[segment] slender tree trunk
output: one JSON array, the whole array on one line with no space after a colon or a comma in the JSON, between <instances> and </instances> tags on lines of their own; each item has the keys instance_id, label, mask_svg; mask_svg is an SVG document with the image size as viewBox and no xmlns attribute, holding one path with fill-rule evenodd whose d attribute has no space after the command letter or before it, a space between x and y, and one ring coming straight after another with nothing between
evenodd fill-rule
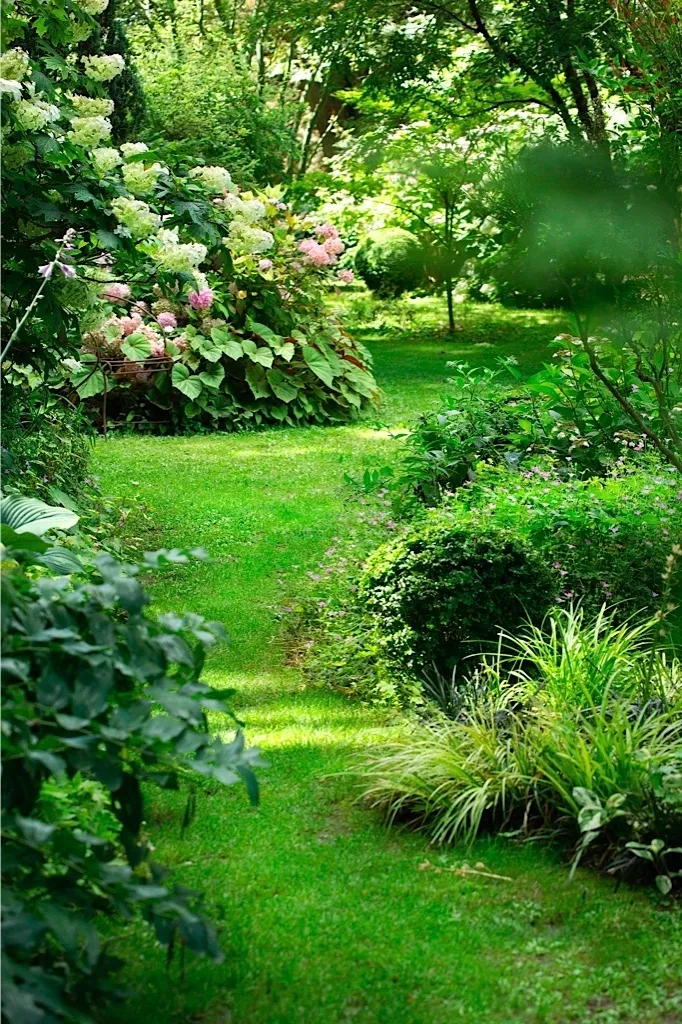
<instances>
[{"instance_id":1,"label":"slender tree trunk","mask_svg":"<svg viewBox=\"0 0 682 1024\"><path fill-rule=\"evenodd\" d=\"M454 314L454 298L453 300L454 285L453 278L448 270L448 275L446 278L446 290L448 314L448 333L452 335L455 331L456 328Z\"/></svg>"}]
</instances>

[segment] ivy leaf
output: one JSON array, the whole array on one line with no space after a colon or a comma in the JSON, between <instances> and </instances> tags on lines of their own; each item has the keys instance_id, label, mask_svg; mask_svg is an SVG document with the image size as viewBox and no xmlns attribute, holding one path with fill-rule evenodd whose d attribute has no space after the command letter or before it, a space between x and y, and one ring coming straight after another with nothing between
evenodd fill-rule
<instances>
[{"instance_id":1,"label":"ivy leaf","mask_svg":"<svg viewBox=\"0 0 682 1024\"><path fill-rule=\"evenodd\" d=\"M285 402L289 402L296 398L298 394L298 390L291 382L288 377L279 370L275 369L269 369L266 374L268 382L273 391L276 396Z\"/></svg>"},{"instance_id":2,"label":"ivy leaf","mask_svg":"<svg viewBox=\"0 0 682 1024\"><path fill-rule=\"evenodd\" d=\"M135 332L127 337L127 338L121 345L121 350L132 362L144 362L151 354L151 342L142 334Z\"/></svg>"},{"instance_id":3,"label":"ivy leaf","mask_svg":"<svg viewBox=\"0 0 682 1024\"><path fill-rule=\"evenodd\" d=\"M193 401L203 392L203 384L201 380L198 376L191 376L186 366L180 362L173 365L172 376L172 385Z\"/></svg>"},{"instance_id":4,"label":"ivy leaf","mask_svg":"<svg viewBox=\"0 0 682 1024\"><path fill-rule=\"evenodd\" d=\"M323 354L313 347L305 344L301 349L304 360L313 373L326 384L330 387L333 386L334 372Z\"/></svg>"},{"instance_id":5,"label":"ivy leaf","mask_svg":"<svg viewBox=\"0 0 682 1024\"><path fill-rule=\"evenodd\" d=\"M262 366L256 363L250 362L246 367L245 376L251 390L255 398L265 398L270 396L271 392L267 382L265 370Z\"/></svg>"},{"instance_id":6,"label":"ivy leaf","mask_svg":"<svg viewBox=\"0 0 682 1024\"><path fill-rule=\"evenodd\" d=\"M210 370L202 371L198 376L205 386L210 388L217 389L219 388L225 376L225 371L223 367L220 363L215 363Z\"/></svg>"}]
</instances>

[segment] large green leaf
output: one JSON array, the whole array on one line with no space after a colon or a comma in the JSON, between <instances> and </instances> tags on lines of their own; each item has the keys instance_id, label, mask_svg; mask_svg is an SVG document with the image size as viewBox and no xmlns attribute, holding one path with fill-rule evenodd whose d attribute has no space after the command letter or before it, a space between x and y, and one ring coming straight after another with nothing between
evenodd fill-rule
<instances>
[{"instance_id":1,"label":"large green leaf","mask_svg":"<svg viewBox=\"0 0 682 1024\"><path fill-rule=\"evenodd\" d=\"M236 360L242 357L244 353L242 346L236 339L227 332L218 328L213 328L211 332L211 338L220 348L222 353L226 355L230 358Z\"/></svg>"},{"instance_id":2,"label":"large green leaf","mask_svg":"<svg viewBox=\"0 0 682 1024\"><path fill-rule=\"evenodd\" d=\"M222 346L212 337L207 337L199 334L193 341L191 346L193 350L198 352L208 361L214 363L218 361L223 354Z\"/></svg>"},{"instance_id":3,"label":"large green leaf","mask_svg":"<svg viewBox=\"0 0 682 1024\"><path fill-rule=\"evenodd\" d=\"M282 336L278 335L267 326L247 318L246 324L248 329L262 338L267 342L275 347L282 341Z\"/></svg>"},{"instance_id":4,"label":"large green leaf","mask_svg":"<svg viewBox=\"0 0 682 1024\"><path fill-rule=\"evenodd\" d=\"M70 375L70 379L82 400L104 392L107 382L104 374L102 370L94 367L94 361L82 364L82 368L77 370Z\"/></svg>"},{"instance_id":5,"label":"large green leaf","mask_svg":"<svg viewBox=\"0 0 682 1024\"><path fill-rule=\"evenodd\" d=\"M375 382L371 375L347 360L344 360L344 376L353 386L355 390L365 397L370 398L376 397L377 391L377 387Z\"/></svg>"},{"instance_id":6,"label":"large green leaf","mask_svg":"<svg viewBox=\"0 0 682 1024\"><path fill-rule=\"evenodd\" d=\"M137 362L143 362L151 356L151 342L143 335L139 333L131 333L121 345L121 350L125 356L132 361Z\"/></svg>"},{"instance_id":7,"label":"large green leaf","mask_svg":"<svg viewBox=\"0 0 682 1024\"><path fill-rule=\"evenodd\" d=\"M275 369L269 369L266 374L268 382L273 391L276 396L285 402L289 402L298 396L298 389L293 385L288 377L279 370Z\"/></svg>"},{"instance_id":8,"label":"large green leaf","mask_svg":"<svg viewBox=\"0 0 682 1024\"><path fill-rule=\"evenodd\" d=\"M245 375L248 383L255 398L262 398L269 397L271 393L266 377L265 369L261 365L251 362L246 366Z\"/></svg>"},{"instance_id":9,"label":"large green leaf","mask_svg":"<svg viewBox=\"0 0 682 1024\"><path fill-rule=\"evenodd\" d=\"M3 496L0 502L0 523L6 524L19 534L28 532L41 536L51 529L71 529L78 521L80 516L68 509L49 505L37 499L15 494Z\"/></svg>"},{"instance_id":10,"label":"large green leaf","mask_svg":"<svg viewBox=\"0 0 682 1024\"><path fill-rule=\"evenodd\" d=\"M312 346L304 345L301 350L304 360L313 373L326 384L331 387L333 385L334 373L328 361L322 353Z\"/></svg>"},{"instance_id":11,"label":"large green leaf","mask_svg":"<svg viewBox=\"0 0 682 1024\"><path fill-rule=\"evenodd\" d=\"M289 341L285 341L276 351L276 355L288 362L291 360L295 352L295 347L293 343Z\"/></svg>"},{"instance_id":12,"label":"large green leaf","mask_svg":"<svg viewBox=\"0 0 682 1024\"><path fill-rule=\"evenodd\" d=\"M218 389L225 377L225 370L221 364L215 363L210 369L199 373L198 377L207 388Z\"/></svg>"},{"instance_id":13,"label":"large green leaf","mask_svg":"<svg viewBox=\"0 0 682 1024\"><path fill-rule=\"evenodd\" d=\"M268 346L260 346L251 356L252 360L268 368L272 366L274 359L273 351Z\"/></svg>"},{"instance_id":14,"label":"large green leaf","mask_svg":"<svg viewBox=\"0 0 682 1024\"><path fill-rule=\"evenodd\" d=\"M172 375L172 385L193 401L203 392L203 383L199 376L191 376L186 366L181 363L177 363L173 366Z\"/></svg>"},{"instance_id":15,"label":"large green leaf","mask_svg":"<svg viewBox=\"0 0 682 1024\"><path fill-rule=\"evenodd\" d=\"M75 555L68 549L62 546L55 546L36 559L40 564L48 568L57 575L68 575L74 573L78 573L83 571L83 565Z\"/></svg>"}]
</instances>

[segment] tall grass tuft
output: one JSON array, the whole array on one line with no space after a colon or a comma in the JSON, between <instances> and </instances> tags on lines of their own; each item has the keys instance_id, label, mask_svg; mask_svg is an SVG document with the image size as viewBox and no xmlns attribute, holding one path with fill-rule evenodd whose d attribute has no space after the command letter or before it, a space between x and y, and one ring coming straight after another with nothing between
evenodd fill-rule
<instances>
[{"instance_id":1,"label":"tall grass tuft","mask_svg":"<svg viewBox=\"0 0 682 1024\"><path fill-rule=\"evenodd\" d=\"M482 829L517 828L529 834L563 834L582 848L590 841L592 850L608 860L628 843L661 842L667 849L682 843L682 669L678 660L656 647L656 621L616 623L605 611L589 622L579 607L554 612L541 627L529 627L523 636L503 635L496 653L484 662L475 685L461 696L454 719L435 711L427 721L416 722L409 736L387 752L373 754L363 766L366 802L383 810L391 822L405 816L430 833L436 842L469 841Z\"/></svg>"}]
</instances>

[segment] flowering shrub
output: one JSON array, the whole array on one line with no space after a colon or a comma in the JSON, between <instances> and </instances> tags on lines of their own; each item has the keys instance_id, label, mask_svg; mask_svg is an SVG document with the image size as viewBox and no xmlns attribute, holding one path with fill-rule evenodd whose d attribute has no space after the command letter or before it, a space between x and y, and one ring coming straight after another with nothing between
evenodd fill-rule
<instances>
[{"instance_id":1,"label":"flowering shrub","mask_svg":"<svg viewBox=\"0 0 682 1024\"><path fill-rule=\"evenodd\" d=\"M365 354L326 313L323 300L326 285L349 283L348 271L333 277L333 269L345 247L333 225L303 225L293 218L275 187L258 195L238 189L227 168L169 163L140 141L110 146L112 103L103 86L123 70L123 59L117 54L77 58L76 45L105 0L93 0L65 30L57 6L28 0L20 16L10 20L4 38L31 38L29 50L16 46L1 57L8 79L3 115L9 173L4 192L4 230L7 259L5 315L11 321L32 302L37 274L49 266L50 285L13 335L12 361L38 368L54 387L65 372L81 398L88 399L114 386L116 408L141 407L144 420L168 413L176 428L193 417L206 425L341 420L353 417L372 403L378 393ZM29 34L39 17L47 19L47 43ZM134 332L117 328L129 314L141 316ZM57 241L67 229L74 232L64 259ZM157 321L160 313L172 314L175 323ZM58 46L61 57L54 60L50 46Z\"/></svg>"}]
</instances>

